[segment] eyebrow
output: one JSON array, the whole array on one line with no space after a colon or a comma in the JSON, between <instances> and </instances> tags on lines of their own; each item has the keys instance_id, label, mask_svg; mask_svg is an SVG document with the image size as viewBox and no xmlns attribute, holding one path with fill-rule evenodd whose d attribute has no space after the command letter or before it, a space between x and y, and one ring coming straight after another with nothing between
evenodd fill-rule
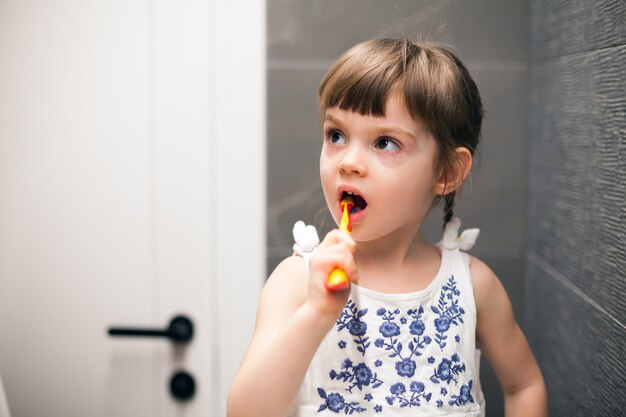
<instances>
[{"instance_id":1,"label":"eyebrow","mask_svg":"<svg viewBox=\"0 0 626 417\"><path fill-rule=\"evenodd\" d=\"M417 136L413 133L407 130L396 127L382 126L375 129L378 131L382 131L386 132L399 134L408 136L412 139L417 140ZM340 125L344 124L340 120L327 113L325 116L324 121L330 121L336 124Z\"/></svg>"},{"instance_id":2,"label":"eyebrow","mask_svg":"<svg viewBox=\"0 0 626 417\"><path fill-rule=\"evenodd\" d=\"M324 121L326 121L328 120L338 124L341 124L341 121L340 121L331 115L327 113L324 118Z\"/></svg>"}]
</instances>

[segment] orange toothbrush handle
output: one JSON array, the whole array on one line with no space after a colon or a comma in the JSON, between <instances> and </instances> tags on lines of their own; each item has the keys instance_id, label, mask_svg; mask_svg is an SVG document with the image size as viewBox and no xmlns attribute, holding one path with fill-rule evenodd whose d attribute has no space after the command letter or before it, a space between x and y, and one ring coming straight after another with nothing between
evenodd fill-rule
<instances>
[{"instance_id":1,"label":"orange toothbrush handle","mask_svg":"<svg viewBox=\"0 0 626 417\"><path fill-rule=\"evenodd\" d=\"M344 290L349 287L349 281L345 272L339 268L335 268L329 275L328 279L325 284L326 289L332 292ZM349 217L349 211L354 205L352 198L347 198L341 201L343 208L343 214L339 229L348 233L352 232L352 229Z\"/></svg>"},{"instance_id":2,"label":"orange toothbrush handle","mask_svg":"<svg viewBox=\"0 0 626 417\"><path fill-rule=\"evenodd\" d=\"M346 289L349 285L349 281L346 274L343 270L339 268L335 268L329 275L328 279L325 284L326 290L333 292L340 291Z\"/></svg>"}]
</instances>

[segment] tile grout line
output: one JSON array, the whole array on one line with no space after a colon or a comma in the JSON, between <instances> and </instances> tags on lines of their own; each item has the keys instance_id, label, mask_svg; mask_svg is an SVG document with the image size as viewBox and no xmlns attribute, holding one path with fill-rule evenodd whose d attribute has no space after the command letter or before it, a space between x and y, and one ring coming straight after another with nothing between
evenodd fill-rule
<instances>
[{"instance_id":1,"label":"tile grout line","mask_svg":"<svg viewBox=\"0 0 626 417\"><path fill-rule=\"evenodd\" d=\"M527 259L532 262L554 279L556 280L606 316L623 329L626 330L626 325L622 323L615 317L586 294L566 277L533 251L531 249L527 254Z\"/></svg>"}]
</instances>

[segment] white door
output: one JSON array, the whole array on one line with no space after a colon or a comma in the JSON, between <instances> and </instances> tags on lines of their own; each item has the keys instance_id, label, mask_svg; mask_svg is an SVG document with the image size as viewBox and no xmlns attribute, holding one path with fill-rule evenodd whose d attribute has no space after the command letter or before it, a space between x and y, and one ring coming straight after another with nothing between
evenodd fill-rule
<instances>
[{"instance_id":1,"label":"white door","mask_svg":"<svg viewBox=\"0 0 626 417\"><path fill-rule=\"evenodd\" d=\"M226 391L252 332L256 301L264 276L264 111L265 1L247 1L245 12L237 2L202 0L177 1L155 0L40 0L0 0L0 371L12 416L225 416ZM164 338L113 338L106 333L110 326L164 328L177 313L192 319L195 331L191 342L179 346ZM192 375L196 383L193 398L177 401L169 392L170 377L180 369Z\"/></svg>"}]
</instances>

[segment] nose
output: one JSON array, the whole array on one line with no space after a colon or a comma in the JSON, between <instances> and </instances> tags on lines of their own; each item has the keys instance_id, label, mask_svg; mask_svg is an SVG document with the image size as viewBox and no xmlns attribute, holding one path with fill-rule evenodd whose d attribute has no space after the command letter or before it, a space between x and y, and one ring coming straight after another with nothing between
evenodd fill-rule
<instances>
[{"instance_id":1,"label":"nose","mask_svg":"<svg viewBox=\"0 0 626 417\"><path fill-rule=\"evenodd\" d=\"M365 175L367 172L367 168L365 151L361 149L357 146L353 146L346 149L339 163L339 169L341 173L348 174Z\"/></svg>"}]
</instances>

